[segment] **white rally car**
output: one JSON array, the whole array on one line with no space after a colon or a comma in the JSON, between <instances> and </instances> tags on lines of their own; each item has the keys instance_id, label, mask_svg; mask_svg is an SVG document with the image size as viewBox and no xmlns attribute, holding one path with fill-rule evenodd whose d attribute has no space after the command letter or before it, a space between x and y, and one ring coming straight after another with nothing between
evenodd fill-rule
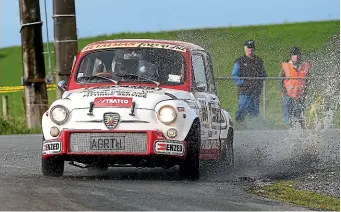
<instances>
[{"instance_id":1,"label":"white rally car","mask_svg":"<svg viewBox=\"0 0 341 212\"><path fill-rule=\"evenodd\" d=\"M187 179L198 179L200 175L200 160L222 163L227 166L233 165L234 161L233 143L234 129L229 113L221 107L213 75L213 67L210 55L201 47L191 43L175 41L140 39L125 39L121 40L108 40L91 43L81 49L75 58L70 78L68 83L62 81L58 83L59 89L63 90L62 98L54 101L42 118L43 139L42 144L42 171L44 176L63 176L65 160L76 166L92 169L106 170L110 167L122 166L143 167L159 167L168 168L179 165L179 175Z\"/></svg>"}]
</instances>

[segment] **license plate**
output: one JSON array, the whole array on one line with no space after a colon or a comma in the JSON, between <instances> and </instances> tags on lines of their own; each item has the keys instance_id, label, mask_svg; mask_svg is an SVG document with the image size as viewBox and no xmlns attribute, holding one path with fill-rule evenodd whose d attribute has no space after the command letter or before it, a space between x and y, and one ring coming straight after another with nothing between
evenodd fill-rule
<instances>
[{"instance_id":1,"label":"license plate","mask_svg":"<svg viewBox=\"0 0 341 212\"><path fill-rule=\"evenodd\" d=\"M124 150L125 148L125 136L91 136L90 141L90 150Z\"/></svg>"}]
</instances>

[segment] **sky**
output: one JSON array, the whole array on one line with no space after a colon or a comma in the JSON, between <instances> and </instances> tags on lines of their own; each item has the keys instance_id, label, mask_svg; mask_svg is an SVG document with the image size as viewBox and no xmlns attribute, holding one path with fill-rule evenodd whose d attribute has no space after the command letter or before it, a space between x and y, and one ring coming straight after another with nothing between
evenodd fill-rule
<instances>
[{"instance_id":1,"label":"sky","mask_svg":"<svg viewBox=\"0 0 341 212\"><path fill-rule=\"evenodd\" d=\"M329 20L340 20L340 5L339 0L240 0L233 1L229 0L123 0L75 0L76 6L76 18L78 33L78 38L123 32L151 32L163 30L173 30L189 28L223 27L252 25L275 24L287 22L299 22ZM16 45L21 45L19 6L19 0L0 0L0 47L6 47ZM47 22L49 37L49 41L53 42L54 37L53 32L53 0L40 0L41 14L41 19L44 23L42 29L44 43L47 41L44 2L46 2L47 16Z\"/></svg>"}]
</instances>

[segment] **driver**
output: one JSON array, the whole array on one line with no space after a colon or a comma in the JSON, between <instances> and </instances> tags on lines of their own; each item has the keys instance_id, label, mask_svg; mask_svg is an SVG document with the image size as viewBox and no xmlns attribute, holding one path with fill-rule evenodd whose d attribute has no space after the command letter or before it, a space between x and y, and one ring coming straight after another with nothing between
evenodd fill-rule
<instances>
[{"instance_id":1,"label":"driver","mask_svg":"<svg viewBox=\"0 0 341 212\"><path fill-rule=\"evenodd\" d=\"M124 50L120 49L115 52L115 55L112 64L112 71L117 77L121 77L118 75L131 74L136 75L152 79L156 79L157 77L156 76L157 70L155 65L145 60L143 60L143 58L142 54L135 52L137 51L131 50Z\"/></svg>"},{"instance_id":2,"label":"driver","mask_svg":"<svg viewBox=\"0 0 341 212\"><path fill-rule=\"evenodd\" d=\"M117 50L115 53L115 55L112 64L112 72L116 73L117 74L127 74L132 71L130 66L134 65L134 63L138 63L138 59L137 55L133 50L132 52L125 50ZM132 73L130 74L134 74L136 73Z\"/></svg>"}]
</instances>

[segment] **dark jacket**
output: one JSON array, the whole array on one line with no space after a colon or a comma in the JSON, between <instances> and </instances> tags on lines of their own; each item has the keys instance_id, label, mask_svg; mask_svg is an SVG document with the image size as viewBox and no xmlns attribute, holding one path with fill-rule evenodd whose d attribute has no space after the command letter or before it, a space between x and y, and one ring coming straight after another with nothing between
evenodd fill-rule
<instances>
[{"instance_id":1,"label":"dark jacket","mask_svg":"<svg viewBox=\"0 0 341 212\"><path fill-rule=\"evenodd\" d=\"M267 73L265 72L264 65L262 59L256 56L251 57L247 57L245 55L240 57L235 60L235 64L232 76L235 77L234 81L238 87L238 93L241 94L255 94L259 95L261 93L263 85L264 79L240 79L240 77L267 77Z\"/></svg>"}]
</instances>

